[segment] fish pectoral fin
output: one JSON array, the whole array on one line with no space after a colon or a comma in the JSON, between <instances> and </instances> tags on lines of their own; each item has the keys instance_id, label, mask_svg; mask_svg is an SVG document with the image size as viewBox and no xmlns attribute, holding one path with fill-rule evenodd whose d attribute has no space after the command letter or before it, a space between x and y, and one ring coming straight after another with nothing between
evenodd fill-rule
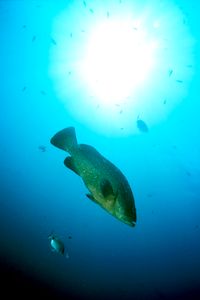
<instances>
[{"instance_id":1,"label":"fish pectoral fin","mask_svg":"<svg viewBox=\"0 0 200 300\"><path fill-rule=\"evenodd\" d=\"M96 203L98 203L95 198L94 198L92 194L88 193L86 195L88 198Z\"/></svg>"},{"instance_id":2,"label":"fish pectoral fin","mask_svg":"<svg viewBox=\"0 0 200 300\"><path fill-rule=\"evenodd\" d=\"M80 175L77 170L76 167L75 167L71 156L67 157L66 157L64 161L65 166L70 169L78 175L80 176Z\"/></svg>"},{"instance_id":3,"label":"fish pectoral fin","mask_svg":"<svg viewBox=\"0 0 200 300\"><path fill-rule=\"evenodd\" d=\"M104 198L108 198L116 196L114 194L114 192L112 186L109 180L105 179L103 179L100 184L100 188Z\"/></svg>"}]
</instances>

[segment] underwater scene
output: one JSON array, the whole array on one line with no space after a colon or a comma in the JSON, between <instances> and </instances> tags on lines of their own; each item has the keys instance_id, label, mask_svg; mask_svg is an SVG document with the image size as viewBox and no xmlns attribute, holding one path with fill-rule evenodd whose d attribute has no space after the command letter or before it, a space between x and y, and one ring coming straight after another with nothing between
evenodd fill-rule
<instances>
[{"instance_id":1,"label":"underwater scene","mask_svg":"<svg viewBox=\"0 0 200 300\"><path fill-rule=\"evenodd\" d=\"M199 16L200 2L195 0L32 0L0 0L0 55L1 93L0 120L1 136L0 159L0 247L1 293L8 297L82 300L86 299L145 300L200 300L200 126L199 77L200 47Z\"/></svg>"}]
</instances>

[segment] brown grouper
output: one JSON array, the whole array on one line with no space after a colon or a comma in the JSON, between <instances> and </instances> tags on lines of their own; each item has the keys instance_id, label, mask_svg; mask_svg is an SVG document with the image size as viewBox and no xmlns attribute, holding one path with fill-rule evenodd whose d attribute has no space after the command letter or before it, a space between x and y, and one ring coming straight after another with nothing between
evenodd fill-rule
<instances>
[{"instance_id":1,"label":"brown grouper","mask_svg":"<svg viewBox=\"0 0 200 300\"><path fill-rule=\"evenodd\" d=\"M104 157L92 146L84 144L78 144L74 127L68 127L55 134L51 139L51 143L55 146L71 154L64 161L65 166L73 171L82 178L83 181L89 192L86 196L106 210L109 213L119 220L133 227L136 222L136 211L133 194L129 184L126 178L116 166Z\"/></svg>"}]
</instances>

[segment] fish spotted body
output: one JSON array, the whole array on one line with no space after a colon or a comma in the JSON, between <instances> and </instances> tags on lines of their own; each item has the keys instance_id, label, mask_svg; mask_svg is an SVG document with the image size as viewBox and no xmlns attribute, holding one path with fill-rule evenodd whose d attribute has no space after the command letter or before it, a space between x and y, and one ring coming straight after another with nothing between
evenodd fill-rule
<instances>
[{"instance_id":1,"label":"fish spotted body","mask_svg":"<svg viewBox=\"0 0 200 300\"><path fill-rule=\"evenodd\" d=\"M78 144L74 127L68 127L55 134L51 139L51 143L55 146L71 154L64 161L65 166L73 171L82 178L83 181L89 192L86 196L99 205L116 218L121 221L133 227L136 222L136 211L133 194L129 184L127 180L120 170L112 163L104 157L92 146L84 144Z\"/></svg>"}]
</instances>

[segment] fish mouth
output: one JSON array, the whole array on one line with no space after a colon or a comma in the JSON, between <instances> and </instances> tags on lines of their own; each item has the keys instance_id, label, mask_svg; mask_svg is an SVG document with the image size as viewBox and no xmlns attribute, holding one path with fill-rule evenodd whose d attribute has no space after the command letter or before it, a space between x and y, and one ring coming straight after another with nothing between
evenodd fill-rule
<instances>
[{"instance_id":1,"label":"fish mouth","mask_svg":"<svg viewBox=\"0 0 200 300\"><path fill-rule=\"evenodd\" d=\"M126 214L122 211L119 210L118 213L115 213L115 217L122 222L132 227L135 227L136 225L136 215L132 214Z\"/></svg>"},{"instance_id":2,"label":"fish mouth","mask_svg":"<svg viewBox=\"0 0 200 300\"><path fill-rule=\"evenodd\" d=\"M123 222L128 225L132 227L135 227L136 223L135 221L124 220L120 220Z\"/></svg>"},{"instance_id":3,"label":"fish mouth","mask_svg":"<svg viewBox=\"0 0 200 300\"><path fill-rule=\"evenodd\" d=\"M137 222L132 219L128 218L117 217L117 219L126 224L132 227L135 227L136 223Z\"/></svg>"}]
</instances>

